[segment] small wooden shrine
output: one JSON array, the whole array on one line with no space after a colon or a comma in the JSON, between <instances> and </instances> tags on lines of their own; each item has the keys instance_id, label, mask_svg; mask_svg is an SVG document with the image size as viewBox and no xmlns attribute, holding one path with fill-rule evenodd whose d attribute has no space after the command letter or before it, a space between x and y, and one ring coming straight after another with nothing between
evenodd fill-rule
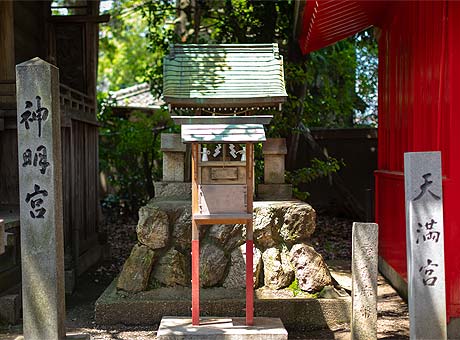
<instances>
[{"instance_id":1,"label":"small wooden shrine","mask_svg":"<svg viewBox=\"0 0 460 340\"><path fill-rule=\"evenodd\" d=\"M182 126L182 142L191 144L192 156L192 325L199 325L199 235L200 227L213 224L246 224L246 325L253 325L253 216L254 176L254 144L265 141L265 134L263 124L268 124L273 116L266 115L250 115L261 110L280 109L287 96L284 87L282 58L279 54L277 44L264 44L262 45L176 45L171 47L170 55L165 58L164 97L170 111L180 114L190 114L194 116L173 116L174 121Z\"/></svg>"}]
</instances>

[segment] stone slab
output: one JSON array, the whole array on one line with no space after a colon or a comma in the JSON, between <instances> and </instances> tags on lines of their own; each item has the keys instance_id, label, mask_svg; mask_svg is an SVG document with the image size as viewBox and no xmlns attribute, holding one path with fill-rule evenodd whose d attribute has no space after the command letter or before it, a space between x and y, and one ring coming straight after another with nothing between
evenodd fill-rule
<instances>
[{"instance_id":1,"label":"stone slab","mask_svg":"<svg viewBox=\"0 0 460 340\"><path fill-rule=\"evenodd\" d=\"M176 340L195 339L206 340L206 339L219 340L288 340L288 333L280 318L272 318L260 317L254 318L254 326L246 326L245 322L245 318L240 317L230 318L206 317L200 319L200 326L193 326L191 318L185 317L180 317L166 316L162 318L158 331L157 336L159 340Z\"/></svg>"},{"instance_id":2,"label":"stone slab","mask_svg":"<svg viewBox=\"0 0 460 340\"><path fill-rule=\"evenodd\" d=\"M161 136L161 151L178 152L185 153L186 151L186 144L182 143L180 134L172 134L162 133Z\"/></svg>"},{"instance_id":3,"label":"stone slab","mask_svg":"<svg viewBox=\"0 0 460 340\"><path fill-rule=\"evenodd\" d=\"M160 288L150 291L133 294L117 294L116 287L116 278L95 303L95 319L98 324L105 325L123 324L138 325L145 325L158 324L164 315L191 316L191 288L183 287ZM255 317L279 317L288 330L302 330L333 329L350 322L351 308L351 298L326 299L293 298L287 299L259 298L256 290L254 304ZM200 289L200 308L202 316L211 315L218 317L244 317L245 303L245 290L218 288Z\"/></svg>"},{"instance_id":4,"label":"stone slab","mask_svg":"<svg viewBox=\"0 0 460 340\"><path fill-rule=\"evenodd\" d=\"M374 223L358 223L354 222L352 230L352 309L351 340L364 340L377 339L377 288L378 266L378 225Z\"/></svg>"},{"instance_id":5,"label":"stone slab","mask_svg":"<svg viewBox=\"0 0 460 340\"><path fill-rule=\"evenodd\" d=\"M275 201L292 200L292 184L259 184L257 188L257 198L263 200L271 200Z\"/></svg>"},{"instance_id":6,"label":"stone slab","mask_svg":"<svg viewBox=\"0 0 460 340\"><path fill-rule=\"evenodd\" d=\"M411 339L447 339L447 334L444 248L443 203L441 163L441 152L411 152L404 154L405 199L406 207L406 239L408 270L407 274L408 280L410 329Z\"/></svg>"},{"instance_id":7,"label":"stone slab","mask_svg":"<svg viewBox=\"0 0 460 340\"><path fill-rule=\"evenodd\" d=\"M155 198L158 199L184 200L191 200L191 191L192 191L190 182L154 182L155 194Z\"/></svg>"}]
</instances>

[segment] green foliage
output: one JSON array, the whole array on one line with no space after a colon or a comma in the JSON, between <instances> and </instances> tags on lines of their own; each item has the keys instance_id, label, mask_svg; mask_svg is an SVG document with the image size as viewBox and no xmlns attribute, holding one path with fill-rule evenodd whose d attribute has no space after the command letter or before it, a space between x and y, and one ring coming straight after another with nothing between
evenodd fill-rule
<instances>
[{"instance_id":1,"label":"green foliage","mask_svg":"<svg viewBox=\"0 0 460 340\"><path fill-rule=\"evenodd\" d=\"M304 192L298 189L300 184L307 184L317 179L328 176L339 171L341 167L345 166L343 160L338 160L332 157L328 157L325 161L320 160L316 158L313 158L309 167L297 169L293 171L286 171L286 178L287 182L293 184L293 192L294 196L300 199L305 201L309 196L308 192Z\"/></svg>"},{"instance_id":2,"label":"green foliage","mask_svg":"<svg viewBox=\"0 0 460 340\"><path fill-rule=\"evenodd\" d=\"M139 82L149 81L155 94L162 95L163 69L163 59L171 43L268 43L277 42L284 60L284 70L288 99L281 112L276 112L267 132L267 137L286 137L291 148L299 141L295 137L302 125L310 127L351 127L357 125L376 123L377 62L377 46L371 30L366 31L331 46L304 56L300 52L294 26L295 0L264 1L244 0L203 0L195 1L147 0L114 0L111 12L111 22L101 28L99 72L99 87L106 91L127 87ZM125 120L112 117L104 111L101 148L101 168L111 174L110 180L123 192L122 198L129 197L140 202L150 195L147 190L151 178L159 178L159 167L153 164L160 160L158 133L151 132L160 118L146 117L138 114L132 119ZM293 184L296 196L305 199L307 195L296 188L299 183L313 180L337 171L342 164L338 161L329 160L322 163L314 159L310 168L301 169L286 175ZM261 182L263 175L263 164L260 144L255 148L256 160L255 167L256 181Z\"/></svg>"},{"instance_id":3,"label":"green foliage","mask_svg":"<svg viewBox=\"0 0 460 340\"><path fill-rule=\"evenodd\" d=\"M111 17L110 23L100 26L98 83L100 91L113 91L147 81L157 76L162 77L162 59L169 43L170 30L157 29L161 24L165 26L165 21L173 9L171 1L156 1L143 3L137 0L115 0L110 11Z\"/></svg>"},{"instance_id":4,"label":"green foliage","mask_svg":"<svg viewBox=\"0 0 460 340\"><path fill-rule=\"evenodd\" d=\"M108 99L101 99L101 112L98 118L102 125L100 129L100 142L99 146L100 158L100 171L106 175L108 184L115 189L115 193L108 195L105 201L105 207L113 209L118 208L121 213L136 213L139 207L149 198L154 197L153 181L161 179L161 163L160 140L159 136L161 131L171 130L170 118L166 111L161 111L152 116L140 111L134 112L127 118L114 115Z\"/></svg>"},{"instance_id":5,"label":"green foliage","mask_svg":"<svg viewBox=\"0 0 460 340\"><path fill-rule=\"evenodd\" d=\"M303 292L302 291L299 286L297 278L295 278L295 280L289 285L288 289L292 292L294 297L295 297Z\"/></svg>"}]
</instances>

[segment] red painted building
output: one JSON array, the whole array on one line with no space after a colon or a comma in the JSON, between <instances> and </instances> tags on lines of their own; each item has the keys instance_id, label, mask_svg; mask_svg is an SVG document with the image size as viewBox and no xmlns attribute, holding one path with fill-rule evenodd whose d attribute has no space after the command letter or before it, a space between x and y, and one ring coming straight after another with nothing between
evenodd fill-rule
<instances>
[{"instance_id":1,"label":"red painted building","mask_svg":"<svg viewBox=\"0 0 460 340\"><path fill-rule=\"evenodd\" d=\"M380 227L379 245L380 269L396 286L404 289L404 283L407 279L403 163L403 153L409 151L441 151L443 179L447 316L452 326L460 316L460 205L460 145L460 1L377 1L307 0L303 11L302 32L299 41L304 53L324 47L371 26L376 27L379 50L379 89L378 104L379 116L378 139L378 169L375 173L376 189L376 221Z\"/></svg>"}]
</instances>

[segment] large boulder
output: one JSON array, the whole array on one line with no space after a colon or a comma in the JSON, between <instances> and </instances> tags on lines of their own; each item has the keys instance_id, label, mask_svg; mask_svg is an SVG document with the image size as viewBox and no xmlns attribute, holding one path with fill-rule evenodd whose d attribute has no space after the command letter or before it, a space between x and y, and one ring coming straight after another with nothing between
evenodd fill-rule
<instances>
[{"instance_id":1,"label":"large boulder","mask_svg":"<svg viewBox=\"0 0 460 340\"><path fill-rule=\"evenodd\" d=\"M171 248L159 259L152 273L152 277L161 283L167 286L173 286L177 285L186 286L189 284L189 277L187 273L187 269L186 260L185 256L175 249Z\"/></svg>"},{"instance_id":2,"label":"large boulder","mask_svg":"<svg viewBox=\"0 0 460 340\"><path fill-rule=\"evenodd\" d=\"M286 250L274 247L268 249L263 252L262 257L264 269L264 282L266 286L272 289L280 289L289 286L293 281L295 276L293 268L289 261L289 256Z\"/></svg>"},{"instance_id":3,"label":"large boulder","mask_svg":"<svg viewBox=\"0 0 460 340\"><path fill-rule=\"evenodd\" d=\"M254 240L257 246L262 249L266 249L274 247L281 244L285 244L290 246L303 241L309 240L315 229L316 211L308 204L303 202L289 201L287 202L256 202L254 210Z\"/></svg>"},{"instance_id":4,"label":"large boulder","mask_svg":"<svg viewBox=\"0 0 460 340\"><path fill-rule=\"evenodd\" d=\"M231 254L230 263L230 268L228 274L223 283L223 287L228 288L246 288L246 245L244 244L234 250ZM259 283L262 266L261 254L260 250L254 247L253 250L253 281L254 287L258 287Z\"/></svg>"},{"instance_id":5,"label":"large boulder","mask_svg":"<svg viewBox=\"0 0 460 340\"><path fill-rule=\"evenodd\" d=\"M139 220L136 231L137 231L138 241L152 249L157 249L165 247L167 245L169 237L169 223L167 214L158 207L149 205L141 207L139 211Z\"/></svg>"},{"instance_id":6,"label":"large boulder","mask_svg":"<svg viewBox=\"0 0 460 340\"><path fill-rule=\"evenodd\" d=\"M215 245L214 244L206 243L201 247L200 252L200 286L205 287L211 287L217 284L223 280L223 279L228 262L228 259L225 254L224 251Z\"/></svg>"},{"instance_id":7,"label":"large boulder","mask_svg":"<svg viewBox=\"0 0 460 340\"><path fill-rule=\"evenodd\" d=\"M275 212L268 206L254 207L254 241L259 248L265 249L273 247L279 242L279 236L278 231L275 224L273 212Z\"/></svg>"},{"instance_id":8,"label":"large boulder","mask_svg":"<svg viewBox=\"0 0 460 340\"><path fill-rule=\"evenodd\" d=\"M298 282L300 289L310 292L314 292L321 291L325 286L332 285L332 278L328 268L322 256L314 250L314 248L306 244L295 244L290 251L290 260L295 269L295 276Z\"/></svg>"},{"instance_id":9,"label":"large boulder","mask_svg":"<svg viewBox=\"0 0 460 340\"><path fill-rule=\"evenodd\" d=\"M208 237L213 240L216 244L220 245L225 251L230 251L236 248L245 242L245 240L243 237L243 232L244 226L241 224L217 224L209 227Z\"/></svg>"},{"instance_id":10,"label":"large boulder","mask_svg":"<svg viewBox=\"0 0 460 340\"><path fill-rule=\"evenodd\" d=\"M316 211L309 205L302 202L295 202L297 203L292 203L280 205L276 214L279 218L280 224L279 233L286 244L291 245L304 241L309 240L315 230L316 224Z\"/></svg>"},{"instance_id":11,"label":"large boulder","mask_svg":"<svg viewBox=\"0 0 460 340\"><path fill-rule=\"evenodd\" d=\"M183 209L179 217L177 218L172 227L172 240L175 246L179 249L184 252L191 252L191 222L192 216L191 211L191 207Z\"/></svg>"},{"instance_id":12,"label":"large boulder","mask_svg":"<svg viewBox=\"0 0 460 340\"><path fill-rule=\"evenodd\" d=\"M126 261L117 282L117 289L129 292L137 292L146 290L151 272L152 266L155 259L155 252L148 247L143 245L136 244L133 248L129 257Z\"/></svg>"}]
</instances>

